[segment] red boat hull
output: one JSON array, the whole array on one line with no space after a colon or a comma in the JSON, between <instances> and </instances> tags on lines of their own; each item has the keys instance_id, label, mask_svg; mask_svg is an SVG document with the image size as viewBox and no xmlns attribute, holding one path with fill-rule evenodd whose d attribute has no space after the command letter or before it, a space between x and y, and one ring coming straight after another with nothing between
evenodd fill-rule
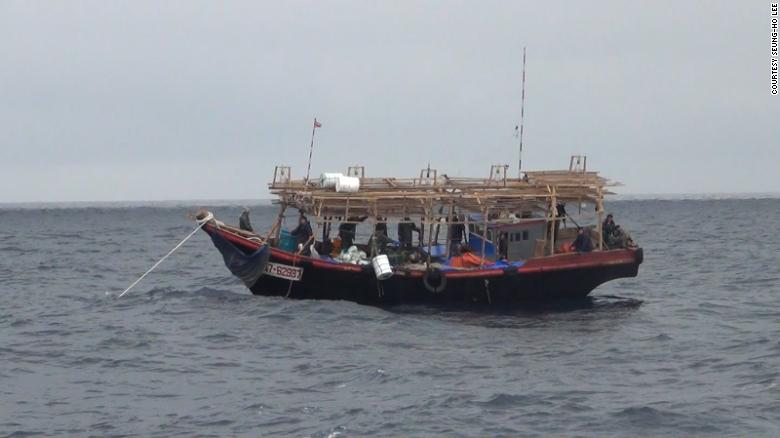
<instances>
[{"instance_id":1,"label":"red boat hull","mask_svg":"<svg viewBox=\"0 0 780 438\"><path fill-rule=\"evenodd\" d=\"M395 269L392 278L378 281L371 266L362 266L338 263L297 255L271 247L270 263L304 269L299 281L295 281L270 275L263 275L249 288L255 295L280 296L301 299L323 299L344 300L373 305L427 304L470 305L477 304L508 305L539 301L583 298L601 284L618 278L635 277L643 260L642 248L565 254L529 259L523 266L497 269L487 267L481 270L428 272L423 271ZM263 245L207 224L204 229L208 234L217 233L245 252L257 251Z\"/></svg>"}]
</instances>

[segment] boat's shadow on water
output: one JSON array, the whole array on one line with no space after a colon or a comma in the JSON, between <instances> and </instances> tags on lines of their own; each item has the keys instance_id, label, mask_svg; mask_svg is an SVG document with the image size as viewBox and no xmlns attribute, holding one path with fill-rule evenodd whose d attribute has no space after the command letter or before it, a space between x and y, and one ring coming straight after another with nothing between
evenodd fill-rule
<instances>
[{"instance_id":1,"label":"boat's shadow on water","mask_svg":"<svg viewBox=\"0 0 780 438\"><path fill-rule=\"evenodd\" d=\"M536 316L550 314L563 314L575 312L630 312L636 310L643 304L643 300L612 295L602 295L594 297L540 302L531 302L498 307L493 305L482 304L478 305L461 305L453 304L430 306L432 305L402 305L383 308L387 311L400 314L440 314L455 313L461 315L466 315L470 313L476 316L491 315L499 315Z\"/></svg>"},{"instance_id":2,"label":"boat's shadow on water","mask_svg":"<svg viewBox=\"0 0 780 438\"><path fill-rule=\"evenodd\" d=\"M604 329L630 317L639 309L643 301L633 298L608 295L601 295L582 299L545 302L499 307L486 305L480 306L401 306L384 309L399 316L451 322L457 324L493 329L529 329L553 327L557 329L587 331Z\"/></svg>"}]
</instances>

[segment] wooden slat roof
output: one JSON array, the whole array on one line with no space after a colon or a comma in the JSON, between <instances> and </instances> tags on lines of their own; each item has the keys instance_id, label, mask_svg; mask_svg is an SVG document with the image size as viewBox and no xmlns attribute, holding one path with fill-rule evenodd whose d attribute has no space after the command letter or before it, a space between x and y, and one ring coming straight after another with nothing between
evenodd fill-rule
<instances>
[{"instance_id":1,"label":"wooden slat roof","mask_svg":"<svg viewBox=\"0 0 780 438\"><path fill-rule=\"evenodd\" d=\"M279 198L278 202L312 213L324 216L372 215L385 216L418 215L452 205L460 212L480 212L489 207L490 211L505 210L512 212L545 209L554 195L557 202L581 202L596 203L599 198L611 193L604 188L619 185L600 176L595 172L561 170L526 172L524 179L496 179L449 177L442 175L433 180L414 178L370 177L361 178L359 191L354 193L338 193L332 188L322 188L318 181L291 180L269 184L270 191Z\"/></svg>"}]
</instances>

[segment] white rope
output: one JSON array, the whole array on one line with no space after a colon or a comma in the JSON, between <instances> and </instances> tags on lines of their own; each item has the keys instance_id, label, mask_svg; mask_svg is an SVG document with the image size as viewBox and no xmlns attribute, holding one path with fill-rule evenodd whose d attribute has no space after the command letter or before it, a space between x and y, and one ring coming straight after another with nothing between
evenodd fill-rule
<instances>
[{"instance_id":1,"label":"white rope","mask_svg":"<svg viewBox=\"0 0 780 438\"><path fill-rule=\"evenodd\" d=\"M198 226L187 236L143 274L126 289L122 293L117 296L122 297L158 266L166 259L171 255L179 248L196 233L201 229L203 225L214 218L214 215L210 212L208 212L207 216L201 220L196 220Z\"/></svg>"}]
</instances>

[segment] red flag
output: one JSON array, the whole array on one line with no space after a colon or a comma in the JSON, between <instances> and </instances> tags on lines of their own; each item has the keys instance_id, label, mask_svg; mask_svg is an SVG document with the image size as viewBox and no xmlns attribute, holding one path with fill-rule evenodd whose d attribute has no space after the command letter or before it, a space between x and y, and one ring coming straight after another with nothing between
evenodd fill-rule
<instances>
[{"instance_id":1,"label":"red flag","mask_svg":"<svg viewBox=\"0 0 780 438\"><path fill-rule=\"evenodd\" d=\"M314 127L317 128L321 128L322 126L322 124L315 119L314 122Z\"/></svg>"}]
</instances>

